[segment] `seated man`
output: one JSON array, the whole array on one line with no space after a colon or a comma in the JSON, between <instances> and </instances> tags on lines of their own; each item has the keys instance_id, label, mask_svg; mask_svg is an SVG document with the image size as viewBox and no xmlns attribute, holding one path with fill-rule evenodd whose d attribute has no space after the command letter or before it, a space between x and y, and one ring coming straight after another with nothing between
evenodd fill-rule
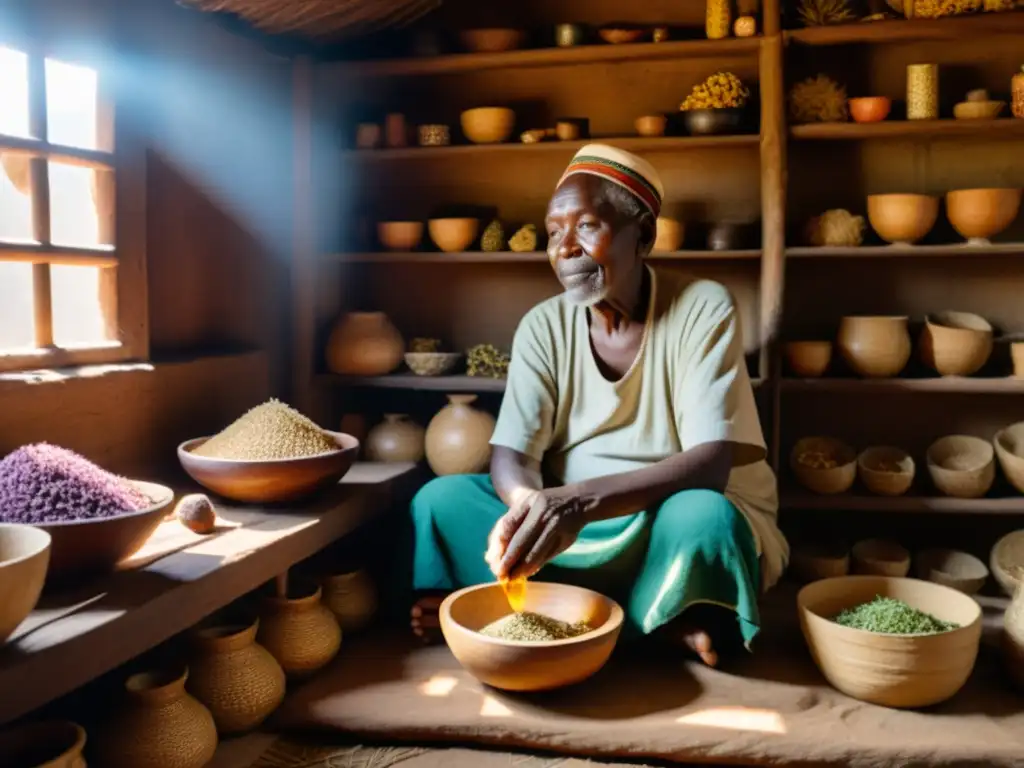
<instances>
[{"instance_id":1,"label":"seated man","mask_svg":"<svg viewBox=\"0 0 1024 768\"><path fill-rule=\"evenodd\" d=\"M766 450L746 366L737 309L722 285L646 265L653 243L664 188L654 168L641 158L605 145L588 145L576 155L557 186L547 212L548 255L565 292L536 306L522 319L514 338L506 391L493 436L490 475L439 477L422 488L411 504L415 528L414 587L421 595L412 612L413 629L427 640L437 636L439 596L459 587L540 573L541 578L589 585L621 600L627 615L626 631L647 636L655 632L683 642L707 664L716 665L722 645L748 646L759 629L758 593L778 581L789 551L777 525L776 477L765 461Z\"/></svg>"}]
</instances>

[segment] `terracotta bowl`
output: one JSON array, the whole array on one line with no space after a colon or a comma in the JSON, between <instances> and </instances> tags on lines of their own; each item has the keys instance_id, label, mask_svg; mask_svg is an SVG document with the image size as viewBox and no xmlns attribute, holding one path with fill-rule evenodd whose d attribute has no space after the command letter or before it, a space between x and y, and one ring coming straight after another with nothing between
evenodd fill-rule
<instances>
[{"instance_id":1,"label":"terracotta bowl","mask_svg":"<svg viewBox=\"0 0 1024 768\"><path fill-rule=\"evenodd\" d=\"M415 221L391 221L377 223L378 239L387 250L395 252L411 251L417 249L422 240L424 228L423 222Z\"/></svg>"},{"instance_id":2,"label":"terracotta bowl","mask_svg":"<svg viewBox=\"0 0 1024 768\"><path fill-rule=\"evenodd\" d=\"M486 53L501 52L519 49L524 45L526 38L526 32L520 29L508 28L482 28L478 29L464 30L459 32L459 38L465 50L478 53Z\"/></svg>"},{"instance_id":3,"label":"terracotta bowl","mask_svg":"<svg viewBox=\"0 0 1024 768\"><path fill-rule=\"evenodd\" d=\"M206 442L210 437L197 438L182 443L178 448L178 460L190 477L206 489L224 498L245 503L278 503L300 499L337 484L351 468L359 449L359 441L350 434L324 431L338 445L338 450L316 456L286 460L266 461L243 461L197 456L192 451Z\"/></svg>"},{"instance_id":4,"label":"terracotta bowl","mask_svg":"<svg viewBox=\"0 0 1024 768\"><path fill-rule=\"evenodd\" d=\"M838 349L845 362L858 375L869 378L891 378L902 372L909 360L911 353L911 342L908 327L908 318L899 316L845 316L841 318L837 338Z\"/></svg>"},{"instance_id":5,"label":"terracotta bowl","mask_svg":"<svg viewBox=\"0 0 1024 768\"><path fill-rule=\"evenodd\" d=\"M665 135L668 121L666 115L647 115L636 118L635 123L636 132L641 136L648 137L659 137Z\"/></svg>"},{"instance_id":6,"label":"terracotta bowl","mask_svg":"<svg viewBox=\"0 0 1024 768\"><path fill-rule=\"evenodd\" d=\"M437 376L445 374L452 370L462 357L462 353L426 352L419 352L415 353L405 353L404 359L408 367L416 374L422 376Z\"/></svg>"},{"instance_id":7,"label":"terracotta bowl","mask_svg":"<svg viewBox=\"0 0 1024 768\"><path fill-rule=\"evenodd\" d=\"M868 196L867 207L869 222L879 236L884 240L895 245L909 245L917 242L929 233L937 220L939 208L939 197L916 194L879 194Z\"/></svg>"},{"instance_id":8,"label":"terracotta bowl","mask_svg":"<svg viewBox=\"0 0 1024 768\"><path fill-rule=\"evenodd\" d=\"M743 125L744 110L740 108L709 108L686 110L682 112L683 122L688 132L692 135L719 135L739 132Z\"/></svg>"},{"instance_id":9,"label":"terracotta bowl","mask_svg":"<svg viewBox=\"0 0 1024 768\"><path fill-rule=\"evenodd\" d=\"M909 573L911 562L910 553L898 543L881 539L868 539L856 543L851 551L853 574L892 577L904 577Z\"/></svg>"},{"instance_id":10,"label":"terracotta bowl","mask_svg":"<svg viewBox=\"0 0 1024 768\"><path fill-rule=\"evenodd\" d=\"M923 363L943 376L969 376L979 371L988 361L993 349L993 328L984 318L972 313L952 311L944 311L926 317L919 341L918 349Z\"/></svg>"},{"instance_id":11,"label":"terracotta bowl","mask_svg":"<svg viewBox=\"0 0 1024 768\"><path fill-rule=\"evenodd\" d=\"M465 251L476 239L479 233L479 220L474 218L441 218L428 220L428 231L431 239L442 252L458 252Z\"/></svg>"},{"instance_id":12,"label":"terracotta bowl","mask_svg":"<svg viewBox=\"0 0 1024 768\"><path fill-rule=\"evenodd\" d=\"M858 457L858 474L865 487L872 493L884 496L899 496L910 490L915 474L915 462L907 452L897 447L884 446L866 448Z\"/></svg>"},{"instance_id":13,"label":"terracotta bowl","mask_svg":"<svg viewBox=\"0 0 1024 768\"><path fill-rule=\"evenodd\" d=\"M1012 596L1024 585L1024 529L1008 533L997 541L990 552L989 566L993 575L1006 594Z\"/></svg>"},{"instance_id":14,"label":"terracotta bowl","mask_svg":"<svg viewBox=\"0 0 1024 768\"><path fill-rule=\"evenodd\" d=\"M791 341L785 343L784 348L785 355L790 372L795 376L803 378L814 378L821 377L827 370L831 360L833 348L832 342L826 341Z\"/></svg>"},{"instance_id":15,"label":"terracotta bowl","mask_svg":"<svg viewBox=\"0 0 1024 768\"><path fill-rule=\"evenodd\" d=\"M848 575L850 568L850 554L847 549L820 544L805 544L793 547L789 568L792 572L801 582L808 583L822 579Z\"/></svg>"},{"instance_id":16,"label":"terracotta bowl","mask_svg":"<svg viewBox=\"0 0 1024 768\"><path fill-rule=\"evenodd\" d=\"M852 698L892 708L920 708L943 702L957 693L967 680L974 667L980 643L982 624L982 608L973 598L945 586L912 579L869 576L848 576L814 582L799 591L797 600L803 634L816 665L831 685ZM933 635L889 635L841 626L832 620L841 611L872 600L879 595L901 600L940 619L957 623L960 628Z\"/></svg>"},{"instance_id":17,"label":"terracotta bowl","mask_svg":"<svg viewBox=\"0 0 1024 768\"><path fill-rule=\"evenodd\" d=\"M917 553L915 560L915 568L919 578L946 586L967 594L975 594L984 586L990 571L981 560L968 553L950 549L929 549Z\"/></svg>"},{"instance_id":18,"label":"terracotta bowl","mask_svg":"<svg viewBox=\"0 0 1024 768\"><path fill-rule=\"evenodd\" d=\"M515 114L512 109L501 107L481 107L463 111L460 117L463 132L469 141L476 144L485 144L500 143L508 140L513 133L515 122Z\"/></svg>"},{"instance_id":19,"label":"terracotta bowl","mask_svg":"<svg viewBox=\"0 0 1024 768\"><path fill-rule=\"evenodd\" d=\"M646 32L643 28L617 27L605 27L598 31L600 38L605 42L611 44L622 44L637 43L644 39Z\"/></svg>"},{"instance_id":20,"label":"terracotta bowl","mask_svg":"<svg viewBox=\"0 0 1024 768\"><path fill-rule=\"evenodd\" d=\"M976 189L954 190L946 194L946 210L948 219L957 232L967 239L968 244L981 245L989 245L989 238L1002 232L1010 226L1017 216L1020 208L1022 189L992 188L990 189Z\"/></svg>"},{"instance_id":21,"label":"terracotta bowl","mask_svg":"<svg viewBox=\"0 0 1024 768\"><path fill-rule=\"evenodd\" d=\"M1015 489L1024 495L1024 422L1019 422L997 432L993 440L993 446L1001 468L1007 479Z\"/></svg>"},{"instance_id":22,"label":"terracotta bowl","mask_svg":"<svg viewBox=\"0 0 1024 768\"><path fill-rule=\"evenodd\" d=\"M806 437L797 441L790 454L790 466L798 482L806 488L818 494L831 495L844 493L852 487L856 477L856 454L853 448L839 440L827 437ZM800 459L808 455L834 463L831 467L810 465Z\"/></svg>"},{"instance_id":23,"label":"terracotta bowl","mask_svg":"<svg viewBox=\"0 0 1024 768\"><path fill-rule=\"evenodd\" d=\"M860 97L848 99L849 111L854 121L860 123L867 123L883 121L890 114L892 101L887 97Z\"/></svg>"},{"instance_id":24,"label":"terracotta bowl","mask_svg":"<svg viewBox=\"0 0 1024 768\"><path fill-rule=\"evenodd\" d=\"M0 646L4 643L36 606L45 582L51 549L51 535L35 526L0 523Z\"/></svg>"},{"instance_id":25,"label":"terracotta bowl","mask_svg":"<svg viewBox=\"0 0 1024 768\"><path fill-rule=\"evenodd\" d=\"M0 754L4 765L13 768L85 768L83 753L86 742L86 733L82 727L70 721L44 721L18 725L0 734Z\"/></svg>"},{"instance_id":26,"label":"terracotta bowl","mask_svg":"<svg viewBox=\"0 0 1024 768\"><path fill-rule=\"evenodd\" d=\"M935 441L927 450L927 466L936 488L945 495L957 498L980 498L989 491L995 479L995 462L993 446L989 442L976 437L963 435L950 435Z\"/></svg>"},{"instance_id":27,"label":"terracotta bowl","mask_svg":"<svg viewBox=\"0 0 1024 768\"><path fill-rule=\"evenodd\" d=\"M129 512L111 518L39 524L51 537L51 549L47 585L83 576L109 572L119 562L134 554L149 538L167 515L167 508L174 499L174 492L165 486L141 481L132 481L134 485L153 501L153 505L141 511Z\"/></svg>"},{"instance_id":28,"label":"terracotta bowl","mask_svg":"<svg viewBox=\"0 0 1024 768\"><path fill-rule=\"evenodd\" d=\"M666 217L658 217L656 224L656 238L652 250L656 252L672 252L680 250L684 242L686 228L684 222Z\"/></svg>"},{"instance_id":29,"label":"terracotta bowl","mask_svg":"<svg viewBox=\"0 0 1024 768\"><path fill-rule=\"evenodd\" d=\"M537 691L554 689L578 683L590 677L604 666L616 644L624 618L623 610L616 602L596 592L568 585L530 581L524 609L571 623L585 619L595 630L575 638L539 643L507 641L479 635L479 630L511 612L502 588L497 584L478 585L457 591L444 600L440 610L440 621L443 634L453 654L463 667L481 682L499 689L515 691Z\"/></svg>"}]
</instances>

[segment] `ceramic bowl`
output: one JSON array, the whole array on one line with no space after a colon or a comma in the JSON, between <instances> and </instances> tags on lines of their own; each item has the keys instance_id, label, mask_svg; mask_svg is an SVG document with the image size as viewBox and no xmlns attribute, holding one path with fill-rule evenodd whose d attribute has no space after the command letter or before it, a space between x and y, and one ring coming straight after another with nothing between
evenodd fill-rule
<instances>
[{"instance_id":1,"label":"ceramic bowl","mask_svg":"<svg viewBox=\"0 0 1024 768\"><path fill-rule=\"evenodd\" d=\"M806 488L818 494L831 495L844 493L852 487L856 477L856 454L852 447L837 439L826 437L806 437L797 441L790 454L790 466L798 482Z\"/></svg>"},{"instance_id":2,"label":"ceramic bowl","mask_svg":"<svg viewBox=\"0 0 1024 768\"><path fill-rule=\"evenodd\" d=\"M851 551L853 574L892 577L904 577L909 573L911 562L910 553L898 543L881 539L868 539L856 543Z\"/></svg>"},{"instance_id":3,"label":"ceramic bowl","mask_svg":"<svg viewBox=\"0 0 1024 768\"><path fill-rule=\"evenodd\" d=\"M961 689L973 670L979 649L982 625L982 609L973 598L945 586L912 579L869 576L848 576L814 582L800 590L797 600L802 632L816 665L831 685L852 698L892 708L916 708L934 705L949 699ZM841 611L872 600L877 596L896 598L942 620L958 623L959 628L933 635L889 635L841 626L832 620Z\"/></svg>"},{"instance_id":4,"label":"ceramic bowl","mask_svg":"<svg viewBox=\"0 0 1024 768\"><path fill-rule=\"evenodd\" d=\"M616 602L596 592L569 585L530 581L527 589L525 610L568 622L586 621L595 629L575 638L545 642L518 642L491 638L480 634L479 630L512 612L499 584L485 584L462 589L446 598L440 607L440 621L442 632L454 656L466 670L481 682L499 689L514 691L537 691L555 689L581 682L594 674L604 666L616 644L624 618L623 610Z\"/></svg>"},{"instance_id":5,"label":"ceramic bowl","mask_svg":"<svg viewBox=\"0 0 1024 768\"><path fill-rule=\"evenodd\" d=\"M909 490L913 482L915 474L915 462L907 452L897 447L884 446L866 448L858 457L858 474L865 487L872 493L884 496L900 496Z\"/></svg>"},{"instance_id":6,"label":"ceramic bowl","mask_svg":"<svg viewBox=\"0 0 1024 768\"><path fill-rule=\"evenodd\" d=\"M939 197L917 194L877 194L868 196L867 203L868 220L875 231L883 240L895 245L908 245L918 242L932 230L938 217L939 205Z\"/></svg>"},{"instance_id":7,"label":"ceramic bowl","mask_svg":"<svg viewBox=\"0 0 1024 768\"><path fill-rule=\"evenodd\" d=\"M944 311L927 316L919 340L918 349L923 363L943 376L969 376L979 371L987 362L993 350L993 328L984 318L972 313L952 311Z\"/></svg>"},{"instance_id":8,"label":"ceramic bowl","mask_svg":"<svg viewBox=\"0 0 1024 768\"><path fill-rule=\"evenodd\" d=\"M641 136L648 137L659 137L665 135L668 121L666 115L647 115L636 118L635 123L636 132Z\"/></svg>"},{"instance_id":9,"label":"ceramic bowl","mask_svg":"<svg viewBox=\"0 0 1024 768\"><path fill-rule=\"evenodd\" d=\"M505 142L510 138L513 132L515 123L515 114L513 110L505 107L479 107L462 112L460 118L461 126L464 134L469 141L476 144L489 144Z\"/></svg>"},{"instance_id":10,"label":"ceramic bowl","mask_svg":"<svg viewBox=\"0 0 1024 768\"><path fill-rule=\"evenodd\" d=\"M45 531L30 525L0 523L0 646L4 643L7 639L36 606L46 579L51 547L51 536Z\"/></svg>"},{"instance_id":11,"label":"ceramic bowl","mask_svg":"<svg viewBox=\"0 0 1024 768\"><path fill-rule=\"evenodd\" d=\"M351 435L324 430L325 434L335 442L337 450L315 456L292 459L265 461L243 461L200 456L193 453L194 449L205 443L210 437L197 438L181 443L177 452L180 463L189 476L204 488L224 498L244 503L278 503L300 499L337 484L351 468L359 449L359 441Z\"/></svg>"},{"instance_id":12,"label":"ceramic bowl","mask_svg":"<svg viewBox=\"0 0 1024 768\"><path fill-rule=\"evenodd\" d=\"M821 377L827 370L831 360L833 348L832 342L826 341L805 341L787 341L784 346L785 357L791 374L801 378L814 378Z\"/></svg>"},{"instance_id":13,"label":"ceramic bowl","mask_svg":"<svg viewBox=\"0 0 1024 768\"><path fill-rule=\"evenodd\" d=\"M968 553L950 549L927 549L916 554L915 561L915 569L919 578L946 586L967 594L975 594L984 586L990 571L981 560Z\"/></svg>"},{"instance_id":14,"label":"ceramic bowl","mask_svg":"<svg viewBox=\"0 0 1024 768\"><path fill-rule=\"evenodd\" d=\"M1009 426L997 432L993 440L993 446L1001 468L1007 479L1015 489L1024 495L1024 421Z\"/></svg>"},{"instance_id":15,"label":"ceramic bowl","mask_svg":"<svg viewBox=\"0 0 1024 768\"><path fill-rule=\"evenodd\" d=\"M378 239L387 250L395 252L411 251L417 249L423 239L424 225L421 221L389 221L387 222L378 222L377 227Z\"/></svg>"},{"instance_id":16,"label":"ceramic bowl","mask_svg":"<svg viewBox=\"0 0 1024 768\"><path fill-rule=\"evenodd\" d=\"M955 104L953 110L954 118L959 120L980 119L996 119L1006 106L1006 102L988 100L990 101L966 101Z\"/></svg>"},{"instance_id":17,"label":"ceramic bowl","mask_svg":"<svg viewBox=\"0 0 1024 768\"><path fill-rule=\"evenodd\" d=\"M18 725L0 734L0 754L4 765L13 768L84 768L86 764L83 755L87 737L83 728L77 724L69 721L43 721Z\"/></svg>"},{"instance_id":18,"label":"ceramic bowl","mask_svg":"<svg viewBox=\"0 0 1024 768\"><path fill-rule=\"evenodd\" d=\"M790 571L803 583L808 583L822 579L848 575L850 568L850 554L848 550L842 547L817 544L803 544L793 547L789 567Z\"/></svg>"},{"instance_id":19,"label":"ceramic bowl","mask_svg":"<svg viewBox=\"0 0 1024 768\"><path fill-rule=\"evenodd\" d=\"M958 498L980 498L989 491L995 479L995 462L993 446L987 441L977 437L962 435L949 435L932 443L927 452L927 466L933 482L938 490L948 496Z\"/></svg>"},{"instance_id":20,"label":"ceramic bowl","mask_svg":"<svg viewBox=\"0 0 1024 768\"><path fill-rule=\"evenodd\" d=\"M444 252L458 252L465 251L476 239L479 233L479 220L474 218L439 218L429 220L427 225L430 238L439 249Z\"/></svg>"},{"instance_id":21,"label":"ceramic bowl","mask_svg":"<svg viewBox=\"0 0 1024 768\"><path fill-rule=\"evenodd\" d=\"M611 26L602 28L597 31L601 39L605 42L611 44L622 44L637 43L644 39L646 34L646 30L642 28L622 27Z\"/></svg>"},{"instance_id":22,"label":"ceramic bowl","mask_svg":"<svg viewBox=\"0 0 1024 768\"><path fill-rule=\"evenodd\" d=\"M675 219L664 217L658 217L656 224L656 238L651 251L658 252L672 252L680 250L684 242L686 229L684 222Z\"/></svg>"},{"instance_id":23,"label":"ceramic bowl","mask_svg":"<svg viewBox=\"0 0 1024 768\"><path fill-rule=\"evenodd\" d=\"M452 370L462 357L462 353L426 352L405 353L404 359L408 367L416 374L422 376L437 376L446 374Z\"/></svg>"},{"instance_id":24,"label":"ceramic bowl","mask_svg":"<svg viewBox=\"0 0 1024 768\"><path fill-rule=\"evenodd\" d=\"M887 97L860 97L848 99L849 111L854 121L860 123L867 123L883 121L890 114L892 101Z\"/></svg>"},{"instance_id":25,"label":"ceramic bowl","mask_svg":"<svg viewBox=\"0 0 1024 768\"><path fill-rule=\"evenodd\" d=\"M966 189L949 191L946 196L946 211L949 221L959 234L966 238L969 244L978 245L987 245L990 238L1002 232L1010 226L1017 216L1020 208L1022 189L986 188L984 189Z\"/></svg>"},{"instance_id":26,"label":"ceramic bowl","mask_svg":"<svg viewBox=\"0 0 1024 768\"><path fill-rule=\"evenodd\" d=\"M868 378L891 378L902 372L909 360L911 353L911 342L908 327L908 318L899 316L843 316L840 321L837 337L837 347L844 361L858 375Z\"/></svg>"},{"instance_id":27,"label":"ceramic bowl","mask_svg":"<svg viewBox=\"0 0 1024 768\"><path fill-rule=\"evenodd\" d=\"M1006 594L1012 596L1024 585L1024 529L1008 533L997 541L990 552L989 567L994 577Z\"/></svg>"},{"instance_id":28,"label":"ceramic bowl","mask_svg":"<svg viewBox=\"0 0 1024 768\"><path fill-rule=\"evenodd\" d=\"M459 31L459 38L464 49L469 52L480 53L491 53L515 50L523 47L526 40L526 32L520 29L508 28L479 28Z\"/></svg>"},{"instance_id":29,"label":"ceramic bowl","mask_svg":"<svg viewBox=\"0 0 1024 768\"><path fill-rule=\"evenodd\" d=\"M716 135L736 133L742 128L744 111L740 108L707 108L682 111L683 124L691 135Z\"/></svg>"}]
</instances>

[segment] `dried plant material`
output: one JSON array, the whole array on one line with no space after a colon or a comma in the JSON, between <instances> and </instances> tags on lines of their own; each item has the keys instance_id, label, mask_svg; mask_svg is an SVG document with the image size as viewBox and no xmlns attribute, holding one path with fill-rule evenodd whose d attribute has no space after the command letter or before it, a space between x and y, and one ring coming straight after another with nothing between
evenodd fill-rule
<instances>
[{"instance_id":1,"label":"dried plant material","mask_svg":"<svg viewBox=\"0 0 1024 768\"><path fill-rule=\"evenodd\" d=\"M435 353L441 351L442 343L440 339L416 337L412 339L409 344L409 353Z\"/></svg>"},{"instance_id":2,"label":"dried plant material","mask_svg":"<svg viewBox=\"0 0 1024 768\"><path fill-rule=\"evenodd\" d=\"M533 224L526 224L517 231L509 240L509 247L511 251L519 253L533 252L537 250L538 240L538 236L537 227Z\"/></svg>"},{"instance_id":3,"label":"dried plant material","mask_svg":"<svg viewBox=\"0 0 1024 768\"><path fill-rule=\"evenodd\" d=\"M499 379L506 378L511 357L490 344L479 344L467 350L467 375Z\"/></svg>"},{"instance_id":4,"label":"dried plant material","mask_svg":"<svg viewBox=\"0 0 1024 768\"><path fill-rule=\"evenodd\" d=\"M820 74L794 86L789 95L789 108L790 116L795 123L832 122L844 122L849 119L846 89L825 75Z\"/></svg>"},{"instance_id":5,"label":"dried plant material","mask_svg":"<svg viewBox=\"0 0 1024 768\"><path fill-rule=\"evenodd\" d=\"M811 218L808 222L805 229L805 238L807 243L814 247L856 247L862 244L865 225L864 217L854 215L844 209L831 209L818 216Z\"/></svg>"},{"instance_id":6,"label":"dried plant material","mask_svg":"<svg viewBox=\"0 0 1024 768\"><path fill-rule=\"evenodd\" d=\"M722 39L729 36L732 19L732 10L730 0L706 0L706 35L709 40Z\"/></svg>"},{"instance_id":7,"label":"dried plant material","mask_svg":"<svg viewBox=\"0 0 1024 768\"><path fill-rule=\"evenodd\" d=\"M1017 4L1015 0L983 0L983 10L986 12L1003 12L1015 10Z\"/></svg>"},{"instance_id":8,"label":"dried plant material","mask_svg":"<svg viewBox=\"0 0 1024 768\"><path fill-rule=\"evenodd\" d=\"M203 494L191 494L183 497L175 507L175 517L183 525L194 533L203 535L213 532L216 526L216 513L212 504L208 497Z\"/></svg>"},{"instance_id":9,"label":"dried plant material","mask_svg":"<svg viewBox=\"0 0 1024 768\"><path fill-rule=\"evenodd\" d=\"M824 451L814 450L808 450L800 453L797 457L797 461L800 465L819 470L833 469L839 467L839 462L833 457Z\"/></svg>"},{"instance_id":10,"label":"dried plant material","mask_svg":"<svg viewBox=\"0 0 1024 768\"><path fill-rule=\"evenodd\" d=\"M584 622L572 624L531 612L523 612L510 614L495 621L480 630L480 634L488 637L516 642L543 642L574 638L591 631L591 627Z\"/></svg>"},{"instance_id":11,"label":"dried plant material","mask_svg":"<svg viewBox=\"0 0 1024 768\"><path fill-rule=\"evenodd\" d=\"M982 0L914 0L914 17L928 19L962 15L977 12L982 8Z\"/></svg>"},{"instance_id":12,"label":"dried plant material","mask_svg":"<svg viewBox=\"0 0 1024 768\"><path fill-rule=\"evenodd\" d=\"M799 7L799 17L804 25L810 27L845 23L853 21L855 17L846 0L801 0Z\"/></svg>"},{"instance_id":13,"label":"dried plant material","mask_svg":"<svg viewBox=\"0 0 1024 768\"><path fill-rule=\"evenodd\" d=\"M276 399L271 400L250 410L224 430L193 450L195 455L213 458L247 461L261 461L284 460L318 455L337 450L337 446L323 430L305 416Z\"/></svg>"},{"instance_id":14,"label":"dried plant material","mask_svg":"<svg viewBox=\"0 0 1024 768\"><path fill-rule=\"evenodd\" d=\"M750 91L737 76L730 72L720 71L711 75L702 83L696 85L680 106L680 110L684 111L700 109L739 108L744 106L749 98Z\"/></svg>"},{"instance_id":15,"label":"dried plant material","mask_svg":"<svg viewBox=\"0 0 1024 768\"><path fill-rule=\"evenodd\" d=\"M751 16L739 16L736 20L733 26L733 32L736 37L745 38L754 36L757 31L757 22L755 17Z\"/></svg>"},{"instance_id":16,"label":"dried plant material","mask_svg":"<svg viewBox=\"0 0 1024 768\"><path fill-rule=\"evenodd\" d=\"M904 602L893 598L878 596L873 600L843 611L835 617L834 621L842 626L884 634L907 635L936 634L960 628L958 624L941 620L931 615L916 609Z\"/></svg>"},{"instance_id":17,"label":"dried plant material","mask_svg":"<svg viewBox=\"0 0 1024 768\"><path fill-rule=\"evenodd\" d=\"M481 238L481 249L485 252L498 252L504 250L505 246L504 231L503 227L500 221L494 219L485 229Z\"/></svg>"}]
</instances>

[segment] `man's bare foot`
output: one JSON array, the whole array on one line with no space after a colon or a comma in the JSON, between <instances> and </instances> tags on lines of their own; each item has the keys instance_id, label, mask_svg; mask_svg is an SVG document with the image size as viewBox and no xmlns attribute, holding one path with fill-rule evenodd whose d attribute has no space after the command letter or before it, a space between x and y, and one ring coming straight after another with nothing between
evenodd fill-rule
<instances>
[{"instance_id":1,"label":"man's bare foot","mask_svg":"<svg viewBox=\"0 0 1024 768\"><path fill-rule=\"evenodd\" d=\"M713 668L717 666L719 660L718 655L713 646L711 636L707 631L691 626L683 625L674 629L674 638L685 647L694 653L706 665Z\"/></svg>"},{"instance_id":2,"label":"man's bare foot","mask_svg":"<svg viewBox=\"0 0 1024 768\"><path fill-rule=\"evenodd\" d=\"M420 597L414 604L411 610L411 627L414 634L426 643L430 644L439 643L442 637L439 620L439 608L444 599L444 595L434 594Z\"/></svg>"}]
</instances>

